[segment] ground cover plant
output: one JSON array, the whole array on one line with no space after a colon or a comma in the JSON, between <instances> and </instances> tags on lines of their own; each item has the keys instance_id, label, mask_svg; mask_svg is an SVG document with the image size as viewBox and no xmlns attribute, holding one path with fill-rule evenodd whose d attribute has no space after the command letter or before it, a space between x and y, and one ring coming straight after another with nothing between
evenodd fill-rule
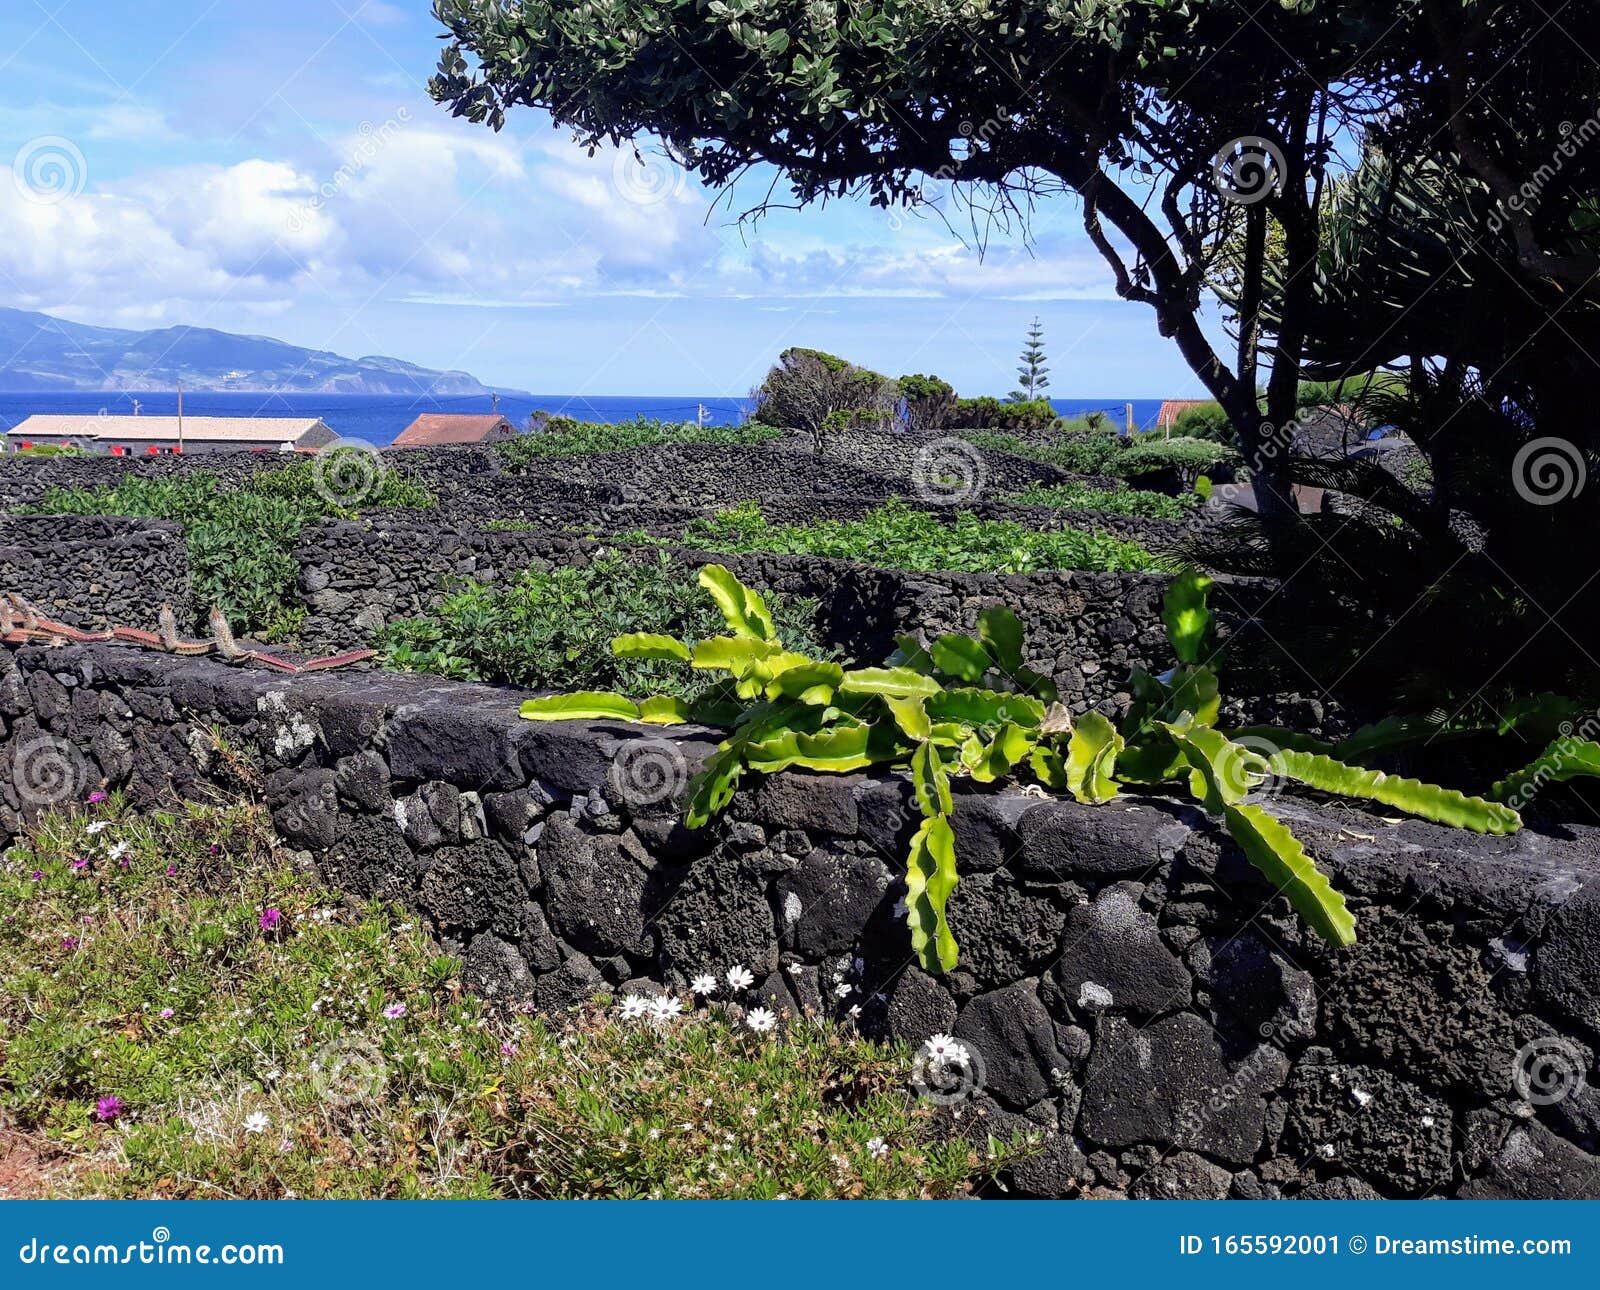
<instances>
[{"instance_id":1,"label":"ground cover plant","mask_svg":"<svg viewBox=\"0 0 1600 1290\"><path fill-rule=\"evenodd\" d=\"M323 517L349 519L365 509L432 506L435 500L428 490L360 450L348 449L314 460L298 460L253 474L231 489L212 472L198 471L154 479L127 476L114 486L92 489L52 488L32 510L38 513L138 517L175 521L183 525L193 595L200 613L219 605L238 633L269 641L292 637L303 612L295 602L294 589L298 571L293 548L304 526Z\"/></svg>"},{"instance_id":2,"label":"ground cover plant","mask_svg":"<svg viewBox=\"0 0 1600 1290\"><path fill-rule=\"evenodd\" d=\"M1045 533L1012 521L981 519L969 512L959 512L950 523L892 498L858 520L818 520L807 524L773 524L766 519L758 503L748 502L687 526L684 544L727 553L771 552L843 559L903 570L981 573L1026 573L1057 568L1100 572L1153 571L1168 567L1161 558L1134 542L1097 530L1066 529Z\"/></svg>"},{"instance_id":3,"label":"ground cover plant","mask_svg":"<svg viewBox=\"0 0 1600 1290\"><path fill-rule=\"evenodd\" d=\"M1221 707L1208 578L1190 570L1172 581L1161 613L1178 665L1158 677L1137 669L1129 680L1134 701L1119 728L1095 710L1073 718L1050 680L1025 665L1021 624L1012 610L994 606L979 613L976 636L949 633L928 644L907 636L882 668L850 669L786 649L763 599L720 565L707 565L698 579L723 616L730 636L688 643L657 633L631 633L611 643L618 657L656 660L728 677L693 704L663 694L637 702L616 693L578 692L524 702L520 714L530 720L611 719L670 725L693 721L730 730L690 785L684 822L702 828L727 807L746 774L776 774L793 767L836 774L878 766L908 768L922 822L909 843L904 904L912 952L927 971L953 971L960 954L945 913L958 880L951 781L961 777L988 784L1019 774L1086 804L1104 805L1130 786L1143 790L1179 784L1220 822L1245 855L1319 936L1338 947L1354 943L1355 918L1290 829L1263 805L1262 788L1292 781L1315 791L1373 802L1439 823L1490 833L1514 833L1522 819L1510 806L1335 760L1287 731L1242 731L1239 742L1214 728Z\"/></svg>"},{"instance_id":4,"label":"ground cover plant","mask_svg":"<svg viewBox=\"0 0 1600 1290\"><path fill-rule=\"evenodd\" d=\"M516 436L493 445L513 472L537 469L537 463L550 458L581 456L654 447L694 445L750 446L784 437L786 432L776 427L752 422L739 425L703 425L667 422L640 416L633 421L611 424L578 422L565 419L551 419L551 426L559 423L562 428Z\"/></svg>"},{"instance_id":5,"label":"ground cover plant","mask_svg":"<svg viewBox=\"0 0 1600 1290\"><path fill-rule=\"evenodd\" d=\"M1190 438L1163 438L1153 435L1122 436L1096 432L1065 431L1049 441L1023 439L1013 435L979 431L965 436L978 446L1038 461L1075 474L1113 476L1137 482L1140 478L1167 471L1176 472L1184 489L1192 487L1198 476L1239 462L1239 453L1225 444Z\"/></svg>"},{"instance_id":6,"label":"ground cover plant","mask_svg":"<svg viewBox=\"0 0 1600 1290\"><path fill-rule=\"evenodd\" d=\"M1174 496L1131 488L1124 484L1108 489L1077 483L1053 485L1034 484L1014 494L1007 499L1018 504L1074 510L1100 511L1142 518L1179 520L1186 517L1200 505L1200 498L1195 492Z\"/></svg>"},{"instance_id":7,"label":"ground cover plant","mask_svg":"<svg viewBox=\"0 0 1600 1290\"><path fill-rule=\"evenodd\" d=\"M931 1105L911 1091L911 1054L870 1044L845 1025L765 1013L736 985L738 965L708 964L700 995L599 1001L567 1019L498 1008L463 991L460 962L440 954L403 910L346 903L278 850L263 811L242 805L129 815L114 796L81 811L47 817L0 869L0 1103L7 1126L66 1156L51 1176L62 1193L114 1197L906 1197L959 1195L1024 1150L1022 1142L975 1147L945 1135Z\"/></svg>"},{"instance_id":8,"label":"ground cover plant","mask_svg":"<svg viewBox=\"0 0 1600 1290\"><path fill-rule=\"evenodd\" d=\"M599 550L587 564L525 569L506 587L471 584L445 599L431 615L389 623L379 641L388 665L403 670L429 672L458 679L502 682L532 689L580 687L614 689L641 696L658 690L689 700L710 687L711 680L653 660L615 658L609 648L612 638L636 630L665 630L695 639L715 635L722 619L687 577L688 569L661 550ZM821 657L830 654L814 630L817 605L801 598L774 600L774 612L788 638Z\"/></svg>"}]
</instances>

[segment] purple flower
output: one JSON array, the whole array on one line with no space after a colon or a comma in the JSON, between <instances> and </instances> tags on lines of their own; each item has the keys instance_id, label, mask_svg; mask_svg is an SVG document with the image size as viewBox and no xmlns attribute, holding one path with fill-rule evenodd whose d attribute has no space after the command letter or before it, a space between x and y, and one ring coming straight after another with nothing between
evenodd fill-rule
<instances>
[{"instance_id":1,"label":"purple flower","mask_svg":"<svg viewBox=\"0 0 1600 1290\"><path fill-rule=\"evenodd\" d=\"M260 915L258 921L261 930L269 933L275 931L282 921L281 911L276 908L267 908Z\"/></svg>"},{"instance_id":2,"label":"purple flower","mask_svg":"<svg viewBox=\"0 0 1600 1290\"><path fill-rule=\"evenodd\" d=\"M212 855L218 855L221 851L220 845L213 843L208 846L208 853Z\"/></svg>"},{"instance_id":3,"label":"purple flower","mask_svg":"<svg viewBox=\"0 0 1600 1290\"><path fill-rule=\"evenodd\" d=\"M175 1010L171 1007L167 1007L162 1009L158 1015L160 1019L165 1020L172 1018L175 1014Z\"/></svg>"},{"instance_id":4,"label":"purple flower","mask_svg":"<svg viewBox=\"0 0 1600 1290\"><path fill-rule=\"evenodd\" d=\"M103 802L107 799L107 793L101 790L95 790L88 795L87 801L91 804L97 804Z\"/></svg>"},{"instance_id":5,"label":"purple flower","mask_svg":"<svg viewBox=\"0 0 1600 1290\"><path fill-rule=\"evenodd\" d=\"M113 1122L125 1112L126 1106L123 1100L115 1095L106 1095L97 1100L95 1112L95 1118L104 1122Z\"/></svg>"},{"instance_id":6,"label":"purple flower","mask_svg":"<svg viewBox=\"0 0 1600 1290\"><path fill-rule=\"evenodd\" d=\"M518 1047L515 1042L508 1040L501 1043L500 1048L501 1055L508 1058L516 1056L518 1052Z\"/></svg>"},{"instance_id":7,"label":"purple flower","mask_svg":"<svg viewBox=\"0 0 1600 1290\"><path fill-rule=\"evenodd\" d=\"M394 1020L404 1016L407 1010L406 1006L403 1002L389 1005L382 1010L382 1014L385 1019Z\"/></svg>"},{"instance_id":8,"label":"purple flower","mask_svg":"<svg viewBox=\"0 0 1600 1290\"><path fill-rule=\"evenodd\" d=\"M65 950L74 951L78 949L80 945L79 937L68 935L62 937L62 945Z\"/></svg>"},{"instance_id":9,"label":"purple flower","mask_svg":"<svg viewBox=\"0 0 1600 1290\"><path fill-rule=\"evenodd\" d=\"M34 869L30 876L33 881L38 882L43 880L45 876L44 872L38 869Z\"/></svg>"},{"instance_id":10,"label":"purple flower","mask_svg":"<svg viewBox=\"0 0 1600 1290\"><path fill-rule=\"evenodd\" d=\"M120 869L127 870L131 868L131 861L127 858L123 856L118 863Z\"/></svg>"},{"instance_id":11,"label":"purple flower","mask_svg":"<svg viewBox=\"0 0 1600 1290\"><path fill-rule=\"evenodd\" d=\"M84 871L88 869L90 863L88 859L84 858L76 858L71 863L71 868L75 871Z\"/></svg>"},{"instance_id":12,"label":"purple flower","mask_svg":"<svg viewBox=\"0 0 1600 1290\"><path fill-rule=\"evenodd\" d=\"M178 872L177 866L174 864L169 864L166 870L166 876L171 877L176 877Z\"/></svg>"}]
</instances>

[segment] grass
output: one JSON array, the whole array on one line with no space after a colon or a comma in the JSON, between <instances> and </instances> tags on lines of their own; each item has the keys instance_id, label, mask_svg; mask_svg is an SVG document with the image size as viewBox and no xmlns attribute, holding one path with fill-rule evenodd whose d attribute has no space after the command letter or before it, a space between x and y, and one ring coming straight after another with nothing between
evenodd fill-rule
<instances>
[{"instance_id":1,"label":"grass","mask_svg":"<svg viewBox=\"0 0 1600 1290\"><path fill-rule=\"evenodd\" d=\"M770 524L756 503L745 504L687 527L684 544L729 553L767 552L837 558L904 570L1011 574L1057 569L1096 571L1160 571L1167 567L1165 562L1136 543L1099 531L1068 529L1044 533L1011 521L985 521L963 511L949 524L926 512L912 509L901 500L894 498L857 520L821 520L803 525Z\"/></svg>"},{"instance_id":2,"label":"grass","mask_svg":"<svg viewBox=\"0 0 1600 1290\"><path fill-rule=\"evenodd\" d=\"M257 472L231 490L212 472L196 471L153 480L129 475L114 486L95 489L52 488L31 510L37 513L135 517L171 520L183 524L193 594L199 611L219 605L238 632L264 640L291 638L303 613L294 596L298 567L293 552L301 530L310 522L326 517L350 518L363 509L433 506L435 498L424 488L360 450L349 449L313 460L298 459L276 469Z\"/></svg>"},{"instance_id":3,"label":"grass","mask_svg":"<svg viewBox=\"0 0 1600 1290\"><path fill-rule=\"evenodd\" d=\"M637 697L666 693L690 700L718 683L709 672L687 670L669 661L615 658L609 646L614 637L644 630L697 640L723 634L726 623L699 587L691 570L660 550L598 551L587 564L525 569L509 585L496 587L473 583L446 599L432 615L387 624L379 642L387 666L466 680L503 682L531 689L594 689L619 691ZM815 634L816 603L798 597L773 597L769 602L782 638L790 647L821 659L836 656Z\"/></svg>"},{"instance_id":4,"label":"grass","mask_svg":"<svg viewBox=\"0 0 1600 1290\"><path fill-rule=\"evenodd\" d=\"M724 999L669 1022L626 1021L602 1000L566 1019L500 1010L462 991L459 962L440 954L403 910L347 904L279 852L260 809L234 805L133 817L115 797L84 812L48 817L0 868L0 1085L5 1119L72 1160L52 1175L65 1193L101 1197L956 1197L1027 1149L1021 1142L978 1149L946 1134L933 1110L909 1090L910 1054L873 1045L844 1026L790 1017L772 1034L753 1033L735 1002Z\"/></svg>"},{"instance_id":5,"label":"grass","mask_svg":"<svg viewBox=\"0 0 1600 1290\"><path fill-rule=\"evenodd\" d=\"M1009 500L1019 504L1075 510L1099 511L1141 518L1178 520L1187 517L1199 504L1198 496L1192 493L1174 497L1121 485L1109 490L1073 483L1055 485L1033 485L1011 496Z\"/></svg>"},{"instance_id":6,"label":"grass","mask_svg":"<svg viewBox=\"0 0 1600 1290\"><path fill-rule=\"evenodd\" d=\"M608 453L651 447L694 445L749 446L784 437L786 431L757 423L700 426L693 422L672 423L641 417L633 421L615 424L586 423L563 418L552 418L547 433L521 435L494 445L513 470L527 470L543 459Z\"/></svg>"}]
</instances>

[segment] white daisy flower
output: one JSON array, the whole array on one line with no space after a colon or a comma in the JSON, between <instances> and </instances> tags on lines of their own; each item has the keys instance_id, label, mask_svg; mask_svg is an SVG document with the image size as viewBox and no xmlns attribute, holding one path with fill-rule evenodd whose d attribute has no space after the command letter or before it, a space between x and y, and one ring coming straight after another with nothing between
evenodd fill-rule
<instances>
[{"instance_id":1,"label":"white daisy flower","mask_svg":"<svg viewBox=\"0 0 1600 1290\"><path fill-rule=\"evenodd\" d=\"M270 1125L269 1117L263 1112L258 1110L250 1113L243 1121L242 1126L245 1132L252 1134L260 1134L265 1132Z\"/></svg>"},{"instance_id":2,"label":"white daisy flower","mask_svg":"<svg viewBox=\"0 0 1600 1290\"><path fill-rule=\"evenodd\" d=\"M923 1045L923 1052L930 1059L942 1065L966 1065L970 1059L970 1055L965 1045L948 1034L939 1033L930 1037Z\"/></svg>"},{"instance_id":3,"label":"white daisy flower","mask_svg":"<svg viewBox=\"0 0 1600 1290\"><path fill-rule=\"evenodd\" d=\"M682 1013L683 1007L682 1001L677 996L659 996L650 1003L651 1021L658 1024L664 1024L670 1021Z\"/></svg>"},{"instance_id":4,"label":"white daisy flower","mask_svg":"<svg viewBox=\"0 0 1600 1290\"><path fill-rule=\"evenodd\" d=\"M691 994L702 997L708 997L716 992L718 985L716 977L710 973L702 973L694 977L689 984L689 989Z\"/></svg>"},{"instance_id":5,"label":"white daisy flower","mask_svg":"<svg viewBox=\"0 0 1600 1290\"><path fill-rule=\"evenodd\" d=\"M726 975L726 979L730 987L736 990L748 989L754 982L754 976L750 971L741 965L730 967Z\"/></svg>"},{"instance_id":6,"label":"white daisy flower","mask_svg":"<svg viewBox=\"0 0 1600 1290\"><path fill-rule=\"evenodd\" d=\"M108 855L110 859L114 861L119 860L129 852L131 848L130 844L124 841L120 841L108 848Z\"/></svg>"},{"instance_id":7,"label":"white daisy flower","mask_svg":"<svg viewBox=\"0 0 1600 1290\"><path fill-rule=\"evenodd\" d=\"M872 1157L876 1159L883 1159L888 1153L888 1146L881 1137L872 1137L866 1144L867 1149Z\"/></svg>"},{"instance_id":8,"label":"white daisy flower","mask_svg":"<svg viewBox=\"0 0 1600 1290\"><path fill-rule=\"evenodd\" d=\"M98 834L110 826L110 821L100 820L92 822L85 826L85 832L92 836Z\"/></svg>"},{"instance_id":9,"label":"white daisy flower","mask_svg":"<svg viewBox=\"0 0 1600 1290\"><path fill-rule=\"evenodd\" d=\"M620 1006L621 1015L625 1019L636 1019L643 1016L651 1010L651 1001L642 995L630 994L624 997Z\"/></svg>"},{"instance_id":10,"label":"white daisy flower","mask_svg":"<svg viewBox=\"0 0 1600 1290\"><path fill-rule=\"evenodd\" d=\"M773 1030L777 1023L776 1015L770 1010L766 1008L755 1008L748 1013L745 1019L747 1026L753 1031L759 1034L767 1033Z\"/></svg>"},{"instance_id":11,"label":"white daisy flower","mask_svg":"<svg viewBox=\"0 0 1600 1290\"><path fill-rule=\"evenodd\" d=\"M842 982L835 987L835 994L841 999L846 998L853 993L853 986L846 982Z\"/></svg>"}]
</instances>

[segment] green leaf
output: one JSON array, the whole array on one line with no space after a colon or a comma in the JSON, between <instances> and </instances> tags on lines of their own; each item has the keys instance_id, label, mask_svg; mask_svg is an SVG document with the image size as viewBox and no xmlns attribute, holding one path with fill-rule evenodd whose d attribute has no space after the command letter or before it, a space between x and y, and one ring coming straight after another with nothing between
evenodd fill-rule
<instances>
[{"instance_id":1,"label":"green leaf","mask_svg":"<svg viewBox=\"0 0 1600 1290\"><path fill-rule=\"evenodd\" d=\"M983 609L977 619L978 634L995 666L1008 676L1016 677L1023 668L1022 650L1023 629L1016 613L1007 607L999 606Z\"/></svg>"},{"instance_id":2,"label":"green leaf","mask_svg":"<svg viewBox=\"0 0 1600 1290\"><path fill-rule=\"evenodd\" d=\"M1211 620L1207 604L1208 592L1215 582L1211 577L1189 568L1175 578L1164 597L1162 615L1169 641L1180 663L1192 665L1199 662L1207 642Z\"/></svg>"},{"instance_id":3,"label":"green leaf","mask_svg":"<svg viewBox=\"0 0 1600 1290\"><path fill-rule=\"evenodd\" d=\"M1065 762L1058 750L1053 747L1040 744L1035 746L1030 756L1030 768L1042 785L1051 791L1059 793L1068 791L1068 786Z\"/></svg>"},{"instance_id":4,"label":"green leaf","mask_svg":"<svg viewBox=\"0 0 1600 1290\"><path fill-rule=\"evenodd\" d=\"M1114 777L1117 758L1124 748L1124 741L1107 718L1094 710L1077 719L1069 744L1065 765L1066 786L1078 801L1089 804L1102 804L1115 798L1119 791Z\"/></svg>"},{"instance_id":5,"label":"green leaf","mask_svg":"<svg viewBox=\"0 0 1600 1290\"><path fill-rule=\"evenodd\" d=\"M882 700L900 730L910 739L918 741L928 740L932 733L932 726L922 698L900 698L883 694Z\"/></svg>"},{"instance_id":6,"label":"green leaf","mask_svg":"<svg viewBox=\"0 0 1600 1290\"><path fill-rule=\"evenodd\" d=\"M776 631L772 617L762 597L740 581L724 566L714 564L702 567L698 579L700 586L706 589L722 612L730 630L737 636L776 643Z\"/></svg>"},{"instance_id":7,"label":"green leaf","mask_svg":"<svg viewBox=\"0 0 1600 1290\"><path fill-rule=\"evenodd\" d=\"M617 719L627 721L638 721L641 709L634 702L616 693L583 691L546 698L525 700L520 709L521 717L528 720L549 721L588 719Z\"/></svg>"},{"instance_id":8,"label":"green leaf","mask_svg":"<svg viewBox=\"0 0 1600 1290\"><path fill-rule=\"evenodd\" d=\"M913 951L924 970L935 973L951 971L958 965L959 951L946 917L947 902L958 882L953 832L947 818L941 815L926 819L912 839L907 864L907 914Z\"/></svg>"},{"instance_id":9,"label":"green leaf","mask_svg":"<svg viewBox=\"0 0 1600 1290\"><path fill-rule=\"evenodd\" d=\"M697 669L727 671L742 678L758 662L780 651L775 644L752 638L716 637L696 643L691 655L692 666Z\"/></svg>"},{"instance_id":10,"label":"green leaf","mask_svg":"<svg viewBox=\"0 0 1600 1290\"><path fill-rule=\"evenodd\" d=\"M1519 830L1522 822L1518 813L1505 805L1462 794L1455 790L1345 764L1328 757L1286 749L1269 758L1274 771L1324 792L1375 801L1421 818L1482 833L1509 834Z\"/></svg>"},{"instance_id":11,"label":"green leaf","mask_svg":"<svg viewBox=\"0 0 1600 1290\"><path fill-rule=\"evenodd\" d=\"M907 668L867 668L844 672L839 689L844 693L905 698L937 694L941 688L934 679Z\"/></svg>"},{"instance_id":12,"label":"green leaf","mask_svg":"<svg viewBox=\"0 0 1600 1290\"><path fill-rule=\"evenodd\" d=\"M825 772L844 773L869 766L877 759L867 751L871 728L865 724L830 728L811 734L790 730L744 745L744 762L749 769L766 774L773 774L793 766Z\"/></svg>"},{"instance_id":13,"label":"green leaf","mask_svg":"<svg viewBox=\"0 0 1600 1290\"><path fill-rule=\"evenodd\" d=\"M922 814L927 817L952 814L954 809L948 774L935 747L928 743L921 743L913 753L911 766L914 794Z\"/></svg>"},{"instance_id":14,"label":"green leaf","mask_svg":"<svg viewBox=\"0 0 1600 1290\"><path fill-rule=\"evenodd\" d=\"M1197 725L1213 725L1220 711L1220 688L1216 672L1208 666L1186 667L1175 669L1168 684L1167 712L1174 715L1186 712L1192 714Z\"/></svg>"},{"instance_id":15,"label":"green leaf","mask_svg":"<svg viewBox=\"0 0 1600 1290\"><path fill-rule=\"evenodd\" d=\"M1325 741L1293 731L1268 726L1239 727L1227 732L1227 737L1235 743L1266 743L1280 749L1291 749L1330 756L1335 754L1335 746Z\"/></svg>"},{"instance_id":16,"label":"green leaf","mask_svg":"<svg viewBox=\"0 0 1600 1290\"><path fill-rule=\"evenodd\" d=\"M1490 791L1490 797L1503 802L1524 796L1525 790L1532 788L1535 792L1546 783L1567 781L1575 778L1600 776L1600 743L1563 736L1552 742L1534 761L1495 784Z\"/></svg>"},{"instance_id":17,"label":"green leaf","mask_svg":"<svg viewBox=\"0 0 1600 1290\"><path fill-rule=\"evenodd\" d=\"M724 810L735 795L743 770L740 751L733 745L724 745L706 764L690 785L685 817L687 827L694 829L703 827Z\"/></svg>"},{"instance_id":18,"label":"green leaf","mask_svg":"<svg viewBox=\"0 0 1600 1290\"><path fill-rule=\"evenodd\" d=\"M651 696L638 703L639 719L644 723L665 725L684 724L691 720L689 704L679 696Z\"/></svg>"},{"instance_id":19,"label":"green leaf","mask_svg":"<svg viewBox=\"0 0 1600 1290\"><path fill-rule=\"evenodd\" d=\"M994 663L982 641L961 634L948 634L940 637L931 646L930 653L935 666L947 675L968 683L975 683L981 680Z\"/></svg>"},{"instance_id":20,"label":"green leaf","mask_svg":"<svg viewBox=\"0 0 1600 1290\"><path fill-rule=\"evenodd\" d=\"M655 659L670 661L688 662L692 656L688 646L675 638L659 634L639 632L616 636L611 643L611 651L616 658Z\"/></svg>"},{"instance_id":21,"label":"green leaf","mask_svg":"<svg viewBox=\"0 0 1600 1290\"><path fill-rule=\"evenodd\" d=\"M1012 768L1027 758L1034 745L1034 737L1015 723L1006 722L984 748L981 755L971 767L971 774L979 783L992 783L1009 773Z\"/></svg>"},{"instance_id":22,"label":"green leaf","mask_svg":"<svg viewBox=\"0 0 1600 1290\"><path fill-rule=\"evenodd\" d=\"M1010 722L1035 730L1044 720L1045 706L1037 700L1020 694L971 688L955 688L928 695L924 706L934 722L956 722L973 727L996 726Z\"/></svg>"},{"instance_id":23,"label":"green leaf","mask_svg":"<svg viewBox=\"0 0 1600 1290\"><path fill-rule=\"evenodd\" d=\"M1287 898L1300 916L1320 937L1336 946L1349 946L1355 942L1355 921L1342 898L1306 853L1301 843L1287 827L1256 805L1240 804L1226 806L1223 813L1225 826L1249 860Z\"/></svg>"},{"instance_id":24,"label":"green leaf","mask_svg":"<svg viewBox=\"0 0 1600 1290\"><path fill-rule=\"evenodd\" d=\"M766 687L766 694L769 699L784 697L795 698L809 704L828 704L843 677L843 669L838 663L807 661L778 670ZM757 672L763 672L771 665L770 660L757 664Z\"/></svg>"}]
</instances>

